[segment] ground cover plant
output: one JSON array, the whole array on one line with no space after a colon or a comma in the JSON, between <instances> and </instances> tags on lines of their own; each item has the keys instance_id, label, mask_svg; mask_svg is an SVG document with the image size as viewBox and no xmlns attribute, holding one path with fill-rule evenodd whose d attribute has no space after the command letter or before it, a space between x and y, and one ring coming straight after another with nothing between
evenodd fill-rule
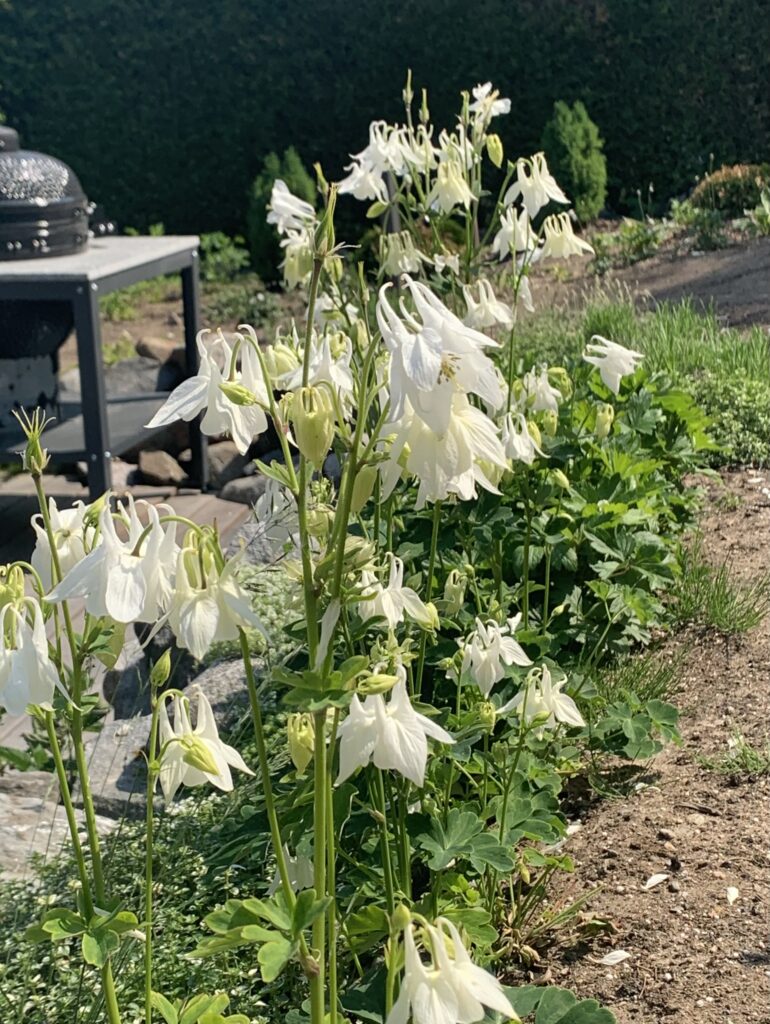
<instances>
[{"instance_id":1,"label":"ground cover plant","mask_svg":"<svg viewBox=\"0 0 770 1024\"><path fill-rule=\"evenodd\" d=\"M318 170L318 208L275 180L266 215L281 237L284 283L307 296L306 315L265 345L249 324L232 337L202 332L199 371L171 394L153 424L201 418L205 433L230 436L242 454L273 423L284 461L257 465L268 481L256 510L271 573L281 573L288 589L282 621L261 623L237 557L226 557L218 533L145 501L99 502L62 511L44 494L45 434L41 417L27 418L24 463L39 496L34 555L3 570L0 702L14 714L28 708L47 738L74 846L72 866L25 935L45 951L46 987L36 986L35 1003L50 1020L63 1019L55 992L63 970L62 1003L91 1019L244 1024L261 1016L298 1024L367 1020L399 1024L463 1024L521 1018L589 1024L611 1022L611 1011L555 987L506 985L513 963L534 963L556 929L578 926L579 902L553 909L546 900L552 876L568 871L566 783L602 755L632 764L678 737L677 714L649 673L639 686L608 686L601 671L664 628L681 564L680 535L692 518L693 498L683 481L712 447L701 410L665 368L650 367L643 353L600 330L580 339L568 367L529 357L519 333L521 312L536 304L533 265L591 253L542 154L507 161L493 124L511 105L489 82L463 94L458 121L440 132L407 81L404 124L375 123L342 182L330 186ZM221 735L205 691L169 687L170 650L152 666L145 822L126 829L126 845L99 837L82 735L98 713L90 669L95 659L112 664L135 623L169 624L177 644L202 661L220 644L237 644L246 676L251 737ZM335 205L345 195L365 203L380 236L377 264L368 269L335 234ZM224 792L195 822L209 831L190 853L185 813L172 814L179 790L210 785ZM164 878L189 892L183 913L164 916ZM319 472L332 449L342 467L337 484ZM71 775L76 779L85 815L85 835L75 817ZM144 864L133 876L119 866L129 848ZM86 602L83 630L74 629L70 601ZM494 195L484 185L491 165L504 173ZM241 978L222 992L218 978ZM196 966L180 972L180 954Z\"/></svg>"}]
</instances>

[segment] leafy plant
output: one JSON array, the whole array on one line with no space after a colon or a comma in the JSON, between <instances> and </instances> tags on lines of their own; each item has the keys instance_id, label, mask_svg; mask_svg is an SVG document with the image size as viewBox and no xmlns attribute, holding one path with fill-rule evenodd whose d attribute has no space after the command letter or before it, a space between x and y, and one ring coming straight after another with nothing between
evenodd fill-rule
<instances>
[{"instance_id":1,"label":"leafy plant","mask_svg":"<svg viewBox=\"0 0 770 1024\"><path fill-rule=\"evenodd\" d=\"M598 128L589 116L584 104L578 100L571 107L562 100L554 104L553 115L545 127L542 139L542 147L554 172L565 188L568 195L573 202L577 216L584 223L596 218L605 204L607 189L607 164Z\"/></svg>"},{"instance_id":2,"label":"leafy plant","mask_svg":"<svg viewBox=\"0 0 770 1024\"><path fill-rule=\"evenodd\" d=\"M730 166L724 166L704 177L696 186L689 198L689 204L696 209L715 210L727 217L739 217L748 209L756 207L760 202L762 190L770 188L770 164L738 164Z\"/></svg>"},{"instance_id":3,"label":"leafy plant","mask_svg":"<svg viewBox=\"0 0 770 1024\"><path fill-rule=\"evenodd\" d=\"M231 238L222 232L214 232L201 235L200 243L201 261L201 278L208 283L231 283L249 263L249 254L243 247L243 239L239 236Z\"/></svg>"},{"instance_id":4,"label":"leafy plant","mask_svg":"<svg viewBox=\"0 0 770 1024\"><path fill-rule=\"evenodd\" d=\"M727 751L722 754L714 756L698 755L697 760L700 766L710 771L741 781L752 781L757 778L770 775L770 740L766 739L762 745L753 745L739 730L735 730L728 741Z\"/></svg>"},{"instance_id":5,"label":"leafy plant","mask_svg":"<svg viewBox=\"0 0 770 1024\"><path fill-rule=\"evenodd\" d=\"M717 207L695 205L690 198L682 201L673 200L671 209L674 222L685 228L692 236L692 244L695 249L708 251L722 248L729 243L725 231L726 222L724 213Z\"/></svg>"},{"instance_id":6,"label":"leafy plant","mask_svg":"<svg viewBox=\"0 0 770 1024\"><path fill-rule=\"evenodd\" d=\"M748 209L744 211L747 219L749 229L755 234L766 237L770 235L770 188L763 188L760 197L760 202L752 209Z\"/></svg>"},{"instance_id":7,"label":"leafy plant","mask_svg":"<svg viewBox=\"0 0 770 1024\"><path fill-rule=\"evenodd\" d=\"M770 379L753 380L737 375L709 373L692 381L691 386L694 396L711 419L710 432L720 449L711 454L710 461L716 465L724 463L764 466L770 465Z\"/></svg>"},{"instance_id":8,"label":"leafy plant","mask_svg":"<svg viewBox=\"0 0 770 1024\"><path fill-rule=\"evenodd\" d=\"M291 145L280 158L275 152L269 153L263 162L262 169L251 185L247 214L247 237L253 267L265 282L274 283L280 280L279 265L281 261L281 251L276 233L271 225L266 223L266 210L274 182L278 179L284 180L290 191L302 199L314 205L317 197L315 182L304 166L296 149Z\"/></svg>"}]
</instances>

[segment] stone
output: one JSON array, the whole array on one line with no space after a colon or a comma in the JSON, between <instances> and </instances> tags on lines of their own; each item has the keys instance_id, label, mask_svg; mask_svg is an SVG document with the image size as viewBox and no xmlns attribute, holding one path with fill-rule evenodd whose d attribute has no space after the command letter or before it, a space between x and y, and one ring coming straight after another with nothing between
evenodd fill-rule
<instances>
[{"instance_id":1,"label":"stone","mask_svg":"<svg viewBox=\"0 0 770 1024\"><path fill-rule=\"evenodd\" d=\"M171 364L159 365L155 359L138 356L104 367L105 390L108 397L169 391L176 387L182 381L184 374L180 368ZM59 379L60 398L64 403L79 400L81 391L79 370L75 368L61 375Z\"/></svg>"},{"instance_id":2,"label":"stone","mask_svg":"<svg viewBox=\"0 0 770 1024\"><path fill-rule=\"evenodd\" d=\"M233 441L225 440L208 446L209 479L211 487L218 490L231 480L243 475L243 471L248 461L247 457L239 453Z\"/></svg>"},{"instance_id":3,"label":"stone","mask_svg":"<svg viewBox=\"0 0 770 1024\"><path fill-rule=\"evenodd\" d=\"M124 817L140 817L144 814L145 802L146 770L143 752L148 744L151 718L148 714L137 717L106 722L98 733L87 736L85 741L94 805L97 812L119 820ZM80 803L80 794L76 788L73 795L76 802Z\"/></svg>"},{"instance_id":4,"label":"stone","mask_svg":"<svg viewBox=\"0 0 770 1024\"><path fill-rule=\"evenodd\" d=\"M171 363L183 370L186 368L186 357L184 345L179 345L174 339L151 337L138 339L135 348L138 356L152 359L161 364Z\"/></svg>"},{"instance_id":5,"label":"stone","mask_svg":"<svg viewBox=\"0 0 770 1024\"><path fill-rule=\"evenodd\" d=\"M141 451L139 455L139 469L145 482L151 484L180 484L188 478L184 470L173 456L161 450Z\"/></svg>"},{"instance_id":6,"label":"stone","mask_svg":"<svg viewBox=\"0 0 770 1024\"><path fill-rule=\"evenodd\" d=\"M201 665L187 651L177 647L170 627L163 626L152 639L147 641L152 625L142 624L135 627L139 636L131 630L127 630L124 648L115 666L105 673L102 689L105 699L112 707L115 719L125 720L139 714L150 714L149 675L152 666L166 649L171 650L171 671L166 687L184 689L201 670ZM142 647L142 641L146 641L146 647Z\"/></svg>"},{"instance_id":7,"label":"stone","mask_svg":"<svg viewBox=\"0 0 770 1024\"><path fill-rule=\"evenodd\" d=\"M254 506L258 499L264 492L267 481L266 477L259 475L241 477L228 481L219 493L219 497L225 500Z\"/></svg>"}]
</instances>

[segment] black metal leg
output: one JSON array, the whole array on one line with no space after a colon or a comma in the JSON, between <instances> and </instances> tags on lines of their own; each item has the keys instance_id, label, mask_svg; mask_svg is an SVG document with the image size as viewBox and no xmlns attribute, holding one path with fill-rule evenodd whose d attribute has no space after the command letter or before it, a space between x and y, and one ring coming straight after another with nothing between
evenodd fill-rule
<instances>
[{"instance_id":1,"label":"black metal leg","mask_svg":"<svg viewBox=\"0 0 770 1024\"><path fill-rule=\"evenodd\" d=\"M181 271L182 285L186 365L188 374L196 373L199 363L197 344L197 335L200 329L200 297L198 252L195 252L190 266ZM200 429L201 415L190 423L190 447L192 459L192 475L202 491L207 489L208 477L207 441Z\"/></svg>"},{"instance_id":2,"label":"black metal leg","mask_svg":"<svg viewBox=\"0 0 770 1024\"><path fill-rule=\"evenodd\" d=\"M90 499L95 500L111 486L111 471L106 400L102 356L102 348L98 299L98 288L96 284L83 284L76 287L73 299L73 306L77 343L81 392L82 413L88 465L88 483Z\"/></svg>"}]
</instances>

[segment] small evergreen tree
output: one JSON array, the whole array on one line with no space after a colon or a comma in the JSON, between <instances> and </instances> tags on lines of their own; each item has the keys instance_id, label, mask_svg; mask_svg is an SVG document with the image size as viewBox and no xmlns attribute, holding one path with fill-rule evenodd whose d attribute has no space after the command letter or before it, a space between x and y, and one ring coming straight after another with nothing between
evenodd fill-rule
<instances>
[{"instance_id":1,"label":"small evergreen tree","mask_svg":"<svg viewBox=\"0 0 770 1024\"><path fill-rule=\"evenodd\" d=\"M273 226L266 223L267 207L275 180L282 179L293 194L315 206L316 194L315 182L304 166L299 155L294 147L289 147L280 158L275 152L268 153L261 171L254 180L250 189L247 216L247 239L253 266L264 282L271 283L281 279L279 268L282 257L277 234Z\"/></svg>"},{"instance_id":2,"label":"small evergreen tree","mask_svg":"<svg viewBox=\"0 0 770 1024\"><path fill-rule=\"evenodd\" d=\"M607 188L607 170L602 141L597 125L591 120L583 103L579 100L571 107L562 100L554 104L554 114L544 128L542 144L549 166L557 180L571 199L578 217L584 223L594 219L604 206Z\"/></svg>"}]
</instances>

